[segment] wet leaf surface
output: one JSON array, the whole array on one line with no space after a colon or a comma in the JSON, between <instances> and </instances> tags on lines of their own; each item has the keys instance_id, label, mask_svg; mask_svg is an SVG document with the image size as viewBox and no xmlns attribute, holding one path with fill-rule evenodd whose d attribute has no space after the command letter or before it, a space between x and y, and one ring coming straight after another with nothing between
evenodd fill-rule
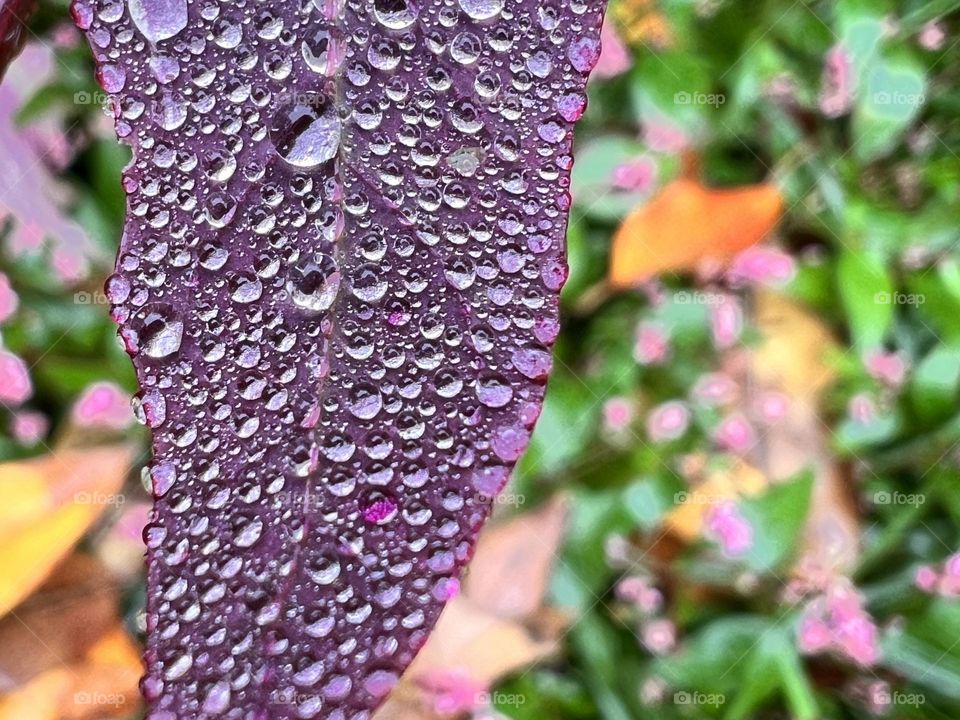
<instances>
[{"instance_id":1,"label":"wet leaf surface","mask_svg":"<svg viewBox=\"0 0 960 720\"><path fill-rule=\"evenodd\" d=\"M116 272L106 289L140 382L139 414L153 430L154 461L148 468L157 505L146 535L149 548L147 676L143 684L153 720L184 717L365 719L393 687L453 595L491 502L525 448L540 408L558 326L558 293L567 276L564 250L573 123L583 111L586 76L598 57L602 2L571 0L550 6L524 0L321 2L200 3L183 0L77 0L72 12L91 42L122 140L134 148L134 161L124 174L129 213Z\"/></svg>"}]
</instances>

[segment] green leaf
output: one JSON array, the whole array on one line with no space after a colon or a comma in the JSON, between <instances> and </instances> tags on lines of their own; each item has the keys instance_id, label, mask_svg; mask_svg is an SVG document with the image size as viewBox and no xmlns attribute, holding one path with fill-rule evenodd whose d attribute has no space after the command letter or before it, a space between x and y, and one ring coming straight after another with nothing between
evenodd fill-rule
<instances>
[{"instance_id":1,"label":"green leaf","mask_svg":"<svg viewBox=\"0 0 960 720\"><path fill-rule=\"evenodd\" d=\"M772 486L760 496L743 499L740 504L740 512L753 529L753 543L743 558L750 567L759 572L774 571L791 558L808 514L812 494L813 474L806 471L792 481Z\"/></svg>"},{"instance_id":2,"label":"green leaf","mask_svg":"<svg viewBox=\"0 0 960 720\"><path fill-rule=\"evenodd\" d=\"M914 410L921 419L928 424L944 420L956 409L958 388L960 384L960 346L937 346L923 358L913 374L910 389L910 399Z\"/></svg>"},{"instance_id":3,"label":"green leaf","mask_svg":"<svg viewBox=\"0 0 960 720\"><path fill-rule=\"evenodd\" d=\"M861 351L882 345L893 319L895 288L884 259L876 252L858 251L845 247L840 256L837 267L839 291L856 348Z\"/></svg>"},{"instance_id":4,"label":"green leaf","mask_svg":"<svg viewBox=\"0 0 960 720\"><path fill-rule=\"evenodd\" d=\"M903 134L916 118L925 102L926 79L922 69L902 61L894 62L881 59L871 64L866 69L867 74L863 90L854 111L853 119L854 155L862 161L870 161L887 154L894 149Z\"/></svg>"},{"instance_id":5,"label":"green leaf","mask_svg":"<svg viewBox=\"0 0 960 720\"><path fill-rule=\"evenodd\" d=\"M894 633L886 637L882 644L883 665L936 693L960 701L960 659L907 633Z\"/></svg>"}]
</instances>

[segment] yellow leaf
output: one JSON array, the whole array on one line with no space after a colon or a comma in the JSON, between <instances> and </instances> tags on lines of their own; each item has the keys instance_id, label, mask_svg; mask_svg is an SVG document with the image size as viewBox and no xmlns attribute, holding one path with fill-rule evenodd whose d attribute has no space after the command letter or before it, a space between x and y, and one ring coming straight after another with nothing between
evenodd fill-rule
<instances>
[{"instance_id":1,"label":"yellow leaf","mask_svg":"<svg viewBox=\"0 0 960 720\"><path fill-rule=\"evenodd\" d=\"M132 461L132 449L122 445L87 450L65 451L39 459L0 465L0 545L5 550L0 555L0 615L4 614L28 596L79 540L91 525L116 498Z\"/></svg>"},{"instance_id":2,"label":"yellow leaf","mask_svg":"<svg viewBox=\"0 0 960 720\"><path fill-rule=\"evenodd\" d=\"M610 282L614 287L630 287L664 271L689 269L705 258L727 259L744 249L761 241L773 230L782 212L782 199L776 186L766 184L729 189L710 189L691 179L682 178L669 183L650 202L634 211L624 220L614 237L611 257Z\"/></svg>"}]
</instances>

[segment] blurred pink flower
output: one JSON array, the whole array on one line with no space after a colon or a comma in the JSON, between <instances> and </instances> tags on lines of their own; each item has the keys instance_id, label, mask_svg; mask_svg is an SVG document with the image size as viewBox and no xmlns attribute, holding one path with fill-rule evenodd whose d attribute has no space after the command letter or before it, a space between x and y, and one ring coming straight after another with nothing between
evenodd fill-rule
<instances>
[{"instance_id":1,"label":"blurred pink flower","mask_svg":"<svg viewBox=\"0 0 960 720\"><path fill-rule=\"evenodd\" d=\"M718 543L722 550L727 556L736 557L743 555L753 546L753 529L747 520L741 515L736 502L724 502L711 509L707 516L705 524L705 536Z\"/></svg>"},{"instance_id":2,"label":"blurred pink flower","mask_svg":"<svg viewBox=\"0 0 960 720\"><path fill-rule=\"evenodd\" d=\"M946 33L943 23L936 21L929 21L921 30L918 37L918 41L921 47L929 51L936 51L942 49L946 39Z\"/></svg>"},{"instance_id":3,"label":"blurred pink flower","mask_svg":"<svg viewBox=\"0 0 960 720\"><path fill-rule=\"evenodd\" d=\"M705 373L698 378L692 390L693 397L704 406L713 407L728 405L736 400L739 394L739 388L736 382L726 373L719 372Z\"/></svg>"},{"instance_id":4,"label":"blurred pink flower","mask_svg":"<svg viewBox=\"0 0 960 720\"><path fill-rule=\"evenodd\" d=\"M725 296L722 302L710 305L710 313L711 331L714 344L717 349L721 350L730 349L739 339L743 329L743 314L740 301L731 296Z\"/></svg>"},{"instance_id":5,"label":"blurred pink flower","mask_svg":"<svg viewBox=\"0 0 960 720\"><path fill-rule=\"evenodd\" d=\"M53 29L52 36L52 40L57 47L66 48L76 47L79 44L81 37L76 26L72 23L64 22L59 24Z\"/></svg>"},{"instance_id":6,"label":"blurred pink flower","mask_svg":"<svg viewBox=\"0 0 960 720\"><path fill-rule=\"evenodd\" d=\"M600 35L601 43L601 50L599 58L592 72L592 77L603 79L617 76L629 70L632 65L632 57L629 50L620 37L612 17L612 13L608 13L603 22Z\"/></svg>"},{"instance_id":7,"label":"blurred pink flower","mask_svg":"<svg viewBox=\"0 0 960 720\"><path fill-rule=\"evenodd\" d=\"M777 423L785 418L789 411L790 407L790 399L783 393L775 391L767 391L760 394L754 401L754 411L759 419L763 422L769 424Z\"/></svg>"},{"instance_id":8,"label":"blurred pink flower","mask_svg":"<svg viewBox=\"0 0 960 720\"><path fill-rule=\"evenodd\" d=\"M633 405L629 399L625 397L618 396L608 399L603 406L603 411L604 426L608 431L615 432L619 432L627 428L632 423L635 414Z\"/></svg>"},{"instance_id":9,"label":"blurred pink flower","mask_svg":"<svg viewBox=\"0 0 960 720\"><path fill-rule=\"evenodd\" d=\"M638 326L635 337L634 356L641 365L657 365L663 363L668 358L670 349L670 339L668 330L658 323L643 320Z\"/></svg>"},{"instance_id":10,"label":"blurred pink flower","mask_svg":"<svg viewBox=\"0 0 960 720\"><path fill-rule=\"evenodd\" d=\"M932 567L928 565L923 565L916 571L914 581L915 585L924 592L931 593L935 592L940 576L938 572Z\"/></svg>"},{"instance_id":11,"label":"blurred pink flower","mask_svg":"<svg viewBox=\"0 0 960 720\"><path fill-rule=\"evenodd\" d=\"M927 565L922 566L917 570L914 580L916 586L923 591L932 594L937 594L943 597L952 598L960 597L960 552L950 556L944 564L942 572L938 572L934 567Z\"/></svg>"},{"instance_id":12,"label":"blurred pink flower","mask_svg":"<svg viewBox=\"0 0 960 720\"><path fill-rule=\"evenodd\" d=\"M671 620L664 618L657 618L644 623L641 627L641 640L646 649L653 655L663 655L670 652L676 646L676 626Z\"/></svg>"},{"instance_id":13,"label":"blurred pink flower","mask_svg":"<svg viewBox=\"0 0 960 720\"><path fill-rule=\"evenodd\" d=\"M663 602L662 594L657 588L652 587L648 578L637 576L630 576L619 581L614 590L617 597L622 601L634 605L643 613L647 615L653 615L661 609Z\"/></svg>"},{"instance_id":14,"label":"blurred pink flower","mask_svg":"<svg viewBox=\"0 0 960 720\"><path fill-rule=\"evenodd\" d=\"M689 426L690 414L685 404L679 401L669 401L655 407L648 415L646 424L647 434L650 440L656 443L660 443L677 439L685 433Z\"/></svg>"},{"instance_id":15,"label":"blurred pink flower","mask_svg":"<svg viewBox=\"0 0 960 720\"><path fill-rule=\"evenodd\" d=\"M740 413L733 413L723 419L714 431L713 436L714 441L721 449L738 454L744 454L752 448L756 441L756 434L753 427L747 418Z\"/></svg>"},{"instance_id":16,"label":"blurred pink flower","mask_svg":"<svg viewBox=\"0 0 960 720\"><path fill-rule=\"evenodd\" d=\"M798 647L806 654L814 654L826 651L832 651L844 656L865 667L872 666L879 658L878 630L873 620L863 607L863 599L856 589L846 583L836 585L825 593L811 601L805 609L799 625Z\"/></svg>"},{"instance_id":17,"label":"blurred pink flower","mask_svg":"<svg viewBox=\"0 0 960 720\"><path fill-rule=\"evenodd\" d=\"M45 415L36 411L24 411L14 414L11 423L10 432L12 437L19 443L26 446L35 445L45 438L49 429L49 421Z\"/></svg>"},{"instance_id":18,"label":"blurred pink flower","mask_svg":"<svg viewBox=\"0 0 960 720\"><path fill-rule=\"evenodd\" d=\"M152 504L145 502L130 502L125 505L122 513L111 529L112 534L122 539L139 545L143 544L143 531L148 522Z\"/></svg>"},{"instance_id":19,"label":"blurred pink flower","mask_svg":"<svg viewBox=\"0 0 960 720\"><path fill-rule=\"evenodd\" d=\"M6 322L11 317L15 314L19 304L18 296L12 288L8 277L4 274L0 272L0 323Z\"/></svg>"},{"instance_id":20,"label":"blurred pink flower","mask_svg":"<svg viewBox=\"0 0 960 720\"><path fill-rule=\"evenodd\" d=\"M613 170L612 183L614 188L627 191L649 191L652 187L656 178L658 169L655 161L647 156L641 156L618 166Z\"/></svg>"},{"instance_id":21,"label":"blurred pink flower","mask_svg":"<svg viewBox=\"0 0 960 720\"><path fill-rule=\"evenodd\" d=\"M876 404L869 394L865 393L858 393L851 398L848 405L848 413L852 420L857 423L863 425L870 423L876 415Z\"/></svg>"},{"instance_id":22,"label":"blurred pink flower","mask_svg":"<svg viewBox=\"0 0 960 720\"><path fill-rule=\"evenodd\" d=\"M777 248L766 246L756 246L747 249L738 254L733 260L727 272L728 279L735 285L764 285L781 286L791 281L796 273L796 263L792 256Z\"/></svg>"},{"instance_id":23,"label":"blurred pink flower","mask_svg":"<svg viewBox=\"0 0 960 720\"><path fill-rule=\"evenodd\" d=\"M86 388L73 406L72 415L74 421L77 425L85 427L99 427L118 430L126 428L133 423L134 418L131 406L131 398L129 394L112 382L96 382Z\"/></svg>"},{"instance_id":24,"label":"blurred pink flower","mask_svg":"<svg viewBox=\"0 0 960 720\"><path fill-rule=\"evenodd\" d=\"M864 358L864 364L869 374L876 380L893 387L898 387L904 382L907 371L907 363L903 355L897 352L887 352L880 349L875 349L867 352Z\"/></svg>"},{"instance_id":25,"label":"blurred pink flower","mask_svg":"<svg viewBox=\"0 0 960 720\"><path fill-rule=\"evenodd\" d=\"M463 713L470 712L486 704L487 687L471 677L466 670L457 669L432 670L420 679L420 684L431 701L435 712L439 715L447 717L457 716Z\"/></svg>"},{"instance_id":26,"label":"blurred pink flower","mask_svg":"<svg viewBox=\"0 0 960 720\"><path fill-rule=\"evenodd\" d=\"M891 708L891 696L890 685L885 681L879 679L869 683L865 692L866 702L869 710L872 714L880 716L888 715Z\"/></svg>"},{"instance_id":27,"label":"blurred pink flower","mask_svg":"<svg viewBox=\"0 0 960 720\"><path fill-rule=\"evenodd\" d=\"M664 118L646 120L643 124L643 139L646 145L653 151L666 154L677 154L686 148L688 144L688 139L685 133L679 126Z\"/></svg>"},{"instance_id":28,"label":"blurred pink flower","mask_svg":"<svg viewBox=\"0 0 960 720\"><path fill-rule=\"evenodd\" d=\"M0 403L11 406L18 406L27 400L33 394L33 389L27 366L21 358L14 354L4 350L0 350Z\"/></svg>"},{"instance_id":29,"label":"blurred pink flower","mask_svg":"<svg viewBox=\"0 0 960 720\"><path fill-rule=\"evenodd\" d=\"M666 682L657 676L653 676L646 679L641 687L640 693L642 702L646 705L655 705L661 703L666 698L669 688Z\"/></svg>"},{"instance_id":30,"label":"blurred pink flower","mask_svg":"<svg viewBox=\"0 0 960 720\"><path fill-rule=\"evenodd\" d=\"M946 562L944 566L944 571L940 579L938 587L938 591L941 596L948 597L960 597L960 554L953 554Z\"/></svg>"},{"instance_id":31,"label":"blurred pink flower","mask_svg":"<svg viewBox=\"0 0 960 720\"><path fill-rule=\"evenodd\" d=\"M847 114L851 110L854 98L855 80L852 58L845 48L841 45L835 45L825 55L822 85L819 103L821 112L827 117L834 118Z\"/></svg>"}]
</instances>

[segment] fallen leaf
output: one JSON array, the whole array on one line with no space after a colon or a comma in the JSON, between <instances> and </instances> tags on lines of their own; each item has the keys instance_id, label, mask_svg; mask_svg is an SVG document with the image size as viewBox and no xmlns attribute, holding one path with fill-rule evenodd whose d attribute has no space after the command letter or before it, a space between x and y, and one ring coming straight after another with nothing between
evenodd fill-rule
<instances>
[{"instance_id":1,"label":"fallen leaf","mask_svg":"<svg viewBox=\"0 0 960 720\"><path fill-rule=\"evenodd\" d=\"M682 178L669 183L648 203L634 211L624 220L613 239L610 270L610 283L616 287L632 287L663 271L690 269L704 259L728 259L740 251L761 241L771 233L780 217L783 203L778 189L772 183L728 189L710 189L692 179Z\"/></svg>"},{"instance_id":2,"label":"fallen leaf","mask_svg":"<svg viewBox=\"0 0 960 720\"><path fill-rule=\"evenodd\" d=\"M69 666L63 665L42 673L21 689L0 698L0 720L102 720L115 717L130 717L141 704L138 684L142 671L139 649L120 624L116 623L86 654L80 662Z\"/></svg>"},{"instance_id":3,"label":"fallen leaf","mask_svg":"<svg viewBox=\"0 0 960 720\"><path fill-rule=\"evenodd\" d=\"M563 534L565 514L565 503L558 499L531 513L520 515L508 522L495 525L483 535L481 542L482 554L478 552L471 564L465 583L465 593L480 609L503 618L520 618L534 613L541 605L549 580L553 561Z\"/></svg>"},{"instance_id":4,"label":"fallen leaf","mask_svg":"<svg viewBox=\"0 0 960 720\"><path fill-rule=\"evenodd\" d=\"M448 603L433 634L387 702L375 716L375 720L434 720L437 716L422 689L434 673L456 672L473 685L489 688L499 679L551 655L559 649L559 637L569 620L543 605L547 578L563 538L564 502L558 499L538 510L490 526L481 535L463 593ZM522 586L516 594L514 586Z\"/></svg>"},{"instance_id":5,"label":"fallen leaf","mask_svg":"<svg viewBox=\"0 0 960 720\"><path fill-rule=\"evenodd\" d=\"M0 556L0 616L24 600L47 577L53 567L63 558L107 507L116 501L133 458L133 448L127 444L79 451L64 451L38 459L0 465L0 544L5 550Z\"/></svg>"},{"instance_id":6,"label":"fallen leaf","mask_svg":"<svg viewBox=\"0 0 960 720\"><path fill-rule=\"evenodd\" d=\"M786 415L761 436L762 454L766 459L764 468L773 483L791 477L806 469L814 472L813 495L796 573L808 577L814 584L821 585L823 577L847 573L854 567L860 551L860 524L848 476L830 450L830 430L821 417L822 397L837 377L829 356L840 351L838 343L820 319L783 295L770 291L760 291L756 301L756 322L762 339L752 353L751 385L757 393L777 391L789 398Z\"/></svg>"},{"instance_id":7,"label":"fallen leaf","mask_svg":"<svg viewBox=\"0 0 960 720\"><path fill-rule=\"evenodd\" d=\"M8 692L26 683L43 672L79 660L116 622L118 614L118 589L106 569L91 556L77 553L60 563L44 584L29 598L0 620L0 692Z\"/></svg>"}]
</instances>

